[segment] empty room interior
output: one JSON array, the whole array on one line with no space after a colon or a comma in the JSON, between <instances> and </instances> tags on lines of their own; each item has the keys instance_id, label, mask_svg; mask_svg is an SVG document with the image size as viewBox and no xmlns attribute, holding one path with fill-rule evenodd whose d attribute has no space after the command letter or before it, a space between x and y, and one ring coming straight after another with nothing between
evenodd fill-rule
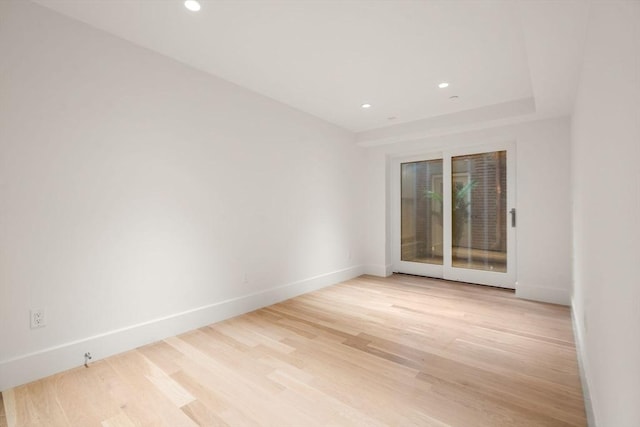
<instances>
[{"instance_id":1,"label":"empty room interior","mask_svg":"<svg viewBox=\"0 0 640 427\"><path fill-rule=\"evenodd\" d=\"M561 426L640 427L640 135L640 0L621 1L159 0L2 0L0 10L0 427L53 426Z\"/></svg>"}]
</instances>

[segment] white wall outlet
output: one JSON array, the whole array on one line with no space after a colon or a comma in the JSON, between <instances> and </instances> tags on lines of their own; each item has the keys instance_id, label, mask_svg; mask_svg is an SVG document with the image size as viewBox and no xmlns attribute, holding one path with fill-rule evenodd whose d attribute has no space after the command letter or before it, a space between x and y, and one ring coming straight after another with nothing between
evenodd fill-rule
<instances>
[{"instance_id":1,"label":"white wall outlet","mask_svg":"<svg viewBox=\"0 0 640 427\"><path fill-rule=\"evenodd\" d=\"M31 329L41 328L46 326L45 311L43 307L39 309L32 309L30 312L30 323Z\"/></svg>"}]
</instances>

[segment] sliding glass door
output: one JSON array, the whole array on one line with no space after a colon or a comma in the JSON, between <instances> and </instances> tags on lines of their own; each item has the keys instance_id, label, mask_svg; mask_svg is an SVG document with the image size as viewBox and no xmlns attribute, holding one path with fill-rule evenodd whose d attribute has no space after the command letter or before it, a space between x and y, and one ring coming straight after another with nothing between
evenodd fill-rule
<instances>
[{"instance_id":1,"label":"sliding glass door","mask_svg":"<svg viewBox=\"0 0 640 427\"><path fill-rule=\"evenodd\" d=\"M471 149L446 151L429 155L395 159L393 165L394 177L394 271L511 288L515 288L515 190L514 149L512 144L495 144Z\"/></svg>"},{"instance_id":2,"label":"sliding glass door","mask_svg":"<svg viewBox=\"0 0 640 427\"><path fill-rule=\"evenodd\" d=\"M401 190L401 259L405 261L443 265L443 243L442 210L441 204L436 200L425 196L437 192L442 192L442 159L406 163L402 164L401 177L402 181Z\"/></svg>"}]
</instances>

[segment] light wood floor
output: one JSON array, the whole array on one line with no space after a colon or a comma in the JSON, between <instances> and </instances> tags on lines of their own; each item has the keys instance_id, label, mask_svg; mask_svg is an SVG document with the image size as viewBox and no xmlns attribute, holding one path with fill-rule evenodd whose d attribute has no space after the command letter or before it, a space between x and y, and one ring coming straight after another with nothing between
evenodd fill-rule
<instances>
[{"instance_id":1,"label":"light wood floor","mask_svg":"<svg viewBox=\"0 0 640 427\"><path fill-rule=\"evenodd\" d=\"M468 426L586 426L569 311L566 307L517 300L510 291L400 275L385 279L366 276L100 361L4 392L8 427L19 426L257 426Z\"/></svg>"},{"instance_id":2,"label":"light wood floor","mask_svg":"<svg viewBox=\"0 0 640 427\"><path fill-rule=\"evenodd\" d=\"M2 395L0 392L0 427L7 427L7 423L4 409L4 405Z\"/></svg>"}]
</instances>

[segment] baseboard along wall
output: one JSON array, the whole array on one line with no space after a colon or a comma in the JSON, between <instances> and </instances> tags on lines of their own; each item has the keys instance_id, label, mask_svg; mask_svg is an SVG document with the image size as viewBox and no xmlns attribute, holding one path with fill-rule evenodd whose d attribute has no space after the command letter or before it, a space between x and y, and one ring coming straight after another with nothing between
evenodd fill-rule
<instances>
[{"instance_id":1,"label":"baseboard along wall","mask_svg":"<svg viewBox=\"0 0 640 427\"><path fill-rule=\"evenodd\" d=\"M572 300L571 309L572 322L573 324L574 338L576 345L577 358L579 367L579 371L584 398L585 409L587 417L588 427L597 427L590 390L589 378L588 373L589 372L587 359L584 350L585 346L584 341L582 325L579 321L576 315L575 304Z\"/></svg>"},{"instance_id":2,"label":"baseboard along wall","mask_svg":"<svg viewBox=\"0 0 640 427\"><path fill-rule=\"evenodd\" d=\"M43 378L84 364L84 353L90 352L94 361L116 354L233 317L319 289L357 277L365 273L365 266L358 265L271 288L266 290L226 300L130 326L55 346L0 362L0 391Z\"/></svg>"}]
</instances>

